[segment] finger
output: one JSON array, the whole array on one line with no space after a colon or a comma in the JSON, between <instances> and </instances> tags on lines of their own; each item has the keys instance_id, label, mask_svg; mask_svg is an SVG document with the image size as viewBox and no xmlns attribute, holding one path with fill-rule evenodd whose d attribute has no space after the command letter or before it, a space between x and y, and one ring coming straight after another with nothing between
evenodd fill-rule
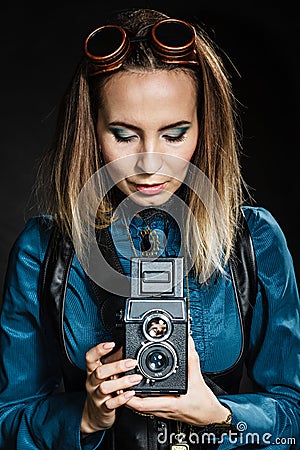
<instances>
[{"instance_id":1,"label":"finger","mask_svg":"<svg viewBox=\"0 0 300 450\"><path fill-rule=\"evenodd\" d=\"M91 385L95 387L103 381L113 377L114 379L116 374L117 375L133 369L137 364L137 360L133 359L127 359L118 361L108 364L104 364L96 367L96 368L90 375L89 381Z\"/></svg>"},{"instance_id":2,"label":"finger","mask_svg":"<svg viewBox=\"0 0 300 450\"><path fill-rule=\"evenodd\" d=\"M113 397L112 397L105 402L105 405L108 410L113 410L121 406L125 405L128 401L134 397L135 393L134 389L129 391L127 391L117 396Z\"/></svg>"},{"instance_id":3,"label":"finger","mask_svg":"<svg viewBox=\"0 0 300 450\"><path fill-rule=\"evenodd\" d=\"M178 401L178 397L173 396L147 397L139 397L135 396L129 400L127 404L130 408L134 409L139 412L152 413L154 414L160 412L166 412L174 410L175 402Z\"/></svg>"},{"instance_id":4,"label":"finger","mask_svg":"<svg viewBox=\"0 0 300 450\"><path fill-rule=\"evenodd\" d=\"M135 385L139 383L140 383L143 378L143 376L138 374L133 374L116 379L112 380L108 380L103 382L99 385L98 390L101 394L105 395L120 391L122 391Z\"/></svg>"},{"instance_id":5,"label":"finger","mask_svg":"<svg viewBox=\"0 0 300 450\"><path fill-rule=\"evenodd\" d=\"M108 353L114 348L115 344L114 342L106 342L98 345L90 349L86 354L86 367L89 374L93 372L101 363L100 362L101 358Z\"/></svg>"},{"instance_id":6,"label":"finger","mask_svg":"<svg viewBox=\"0 0 300 450\"><path fill-rule=\"evenodd\" d=\"M102 363L105 364L119 360L123 359L123 353L122 347L117 350L117 351L106 357L102 357L101 360Z\"/></svg>"}]
</instances>

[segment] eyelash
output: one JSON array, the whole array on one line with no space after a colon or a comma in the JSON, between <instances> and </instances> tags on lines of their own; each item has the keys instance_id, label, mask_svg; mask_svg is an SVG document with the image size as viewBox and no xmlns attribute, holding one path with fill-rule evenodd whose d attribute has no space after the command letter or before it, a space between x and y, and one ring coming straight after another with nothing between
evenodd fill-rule
<instances>
[{"instance_id":1,"label":"eyelash","mask_svg":"<svg viewBox=\"0 0 300 450\"><path fill-rule=\"evenodd\" d=\"M173 136L163 135L163 136L166 140L167 141L172 143L181 142L185 140L186 138L186 131L183 132L183 133L178 136ZM135 140L136 138L136 136L121 137L121 136L115 133L114 136L115 139L117 143L129 143Z\"/></svg>"},{"instance_id":2,"label":"eyelash","mask_svg":"<svg viewBox=\"0 0 300 450\"><path fill-rule=\"evenodd\" d=\"M116 134L114 134L114 137L117 143L129 143L133 141L136 137L137 136L134 136L122 137Z\"/></svg>"},{"instance_id":3,"label":"eyelash","mask_svg":"<svg viewBox=\"0 0 300 450\"><path fill-rule=\"evenodd\" d=\"M181 142L185 140L186 138L186 132L184 132L178 136L171 136L165 135L163 136L167 141L172 143L173 142Z\"/></svg>"}]
</instances>

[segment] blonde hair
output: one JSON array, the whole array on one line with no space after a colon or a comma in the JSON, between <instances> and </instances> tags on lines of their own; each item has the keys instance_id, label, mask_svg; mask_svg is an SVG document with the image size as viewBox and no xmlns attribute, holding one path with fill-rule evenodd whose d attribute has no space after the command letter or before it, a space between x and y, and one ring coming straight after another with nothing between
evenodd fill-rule
<instances>
[{"instance_id":1,"label":"blonde hair","mask_svg":"<svg viewBox=\"0 0 300 450\"><path fill-rule=\"evenodd\" d=\"M239 163L239 142L236 127L236 106L228 75L213 43L199 26L195 24L196 36L196 48L200 62L200 67L196 69L162 63L152 52L147 43L143 41L137 45L118 71L139 70L147 71L160 70L183 70L191 76L197 87L199 111L199 140L192 161L208 178L218 195L223 208L216 208L212 221L203 202L196 194L198 179L193 180L195 190L190 188L186 201L196 220L197 226L193 228L187 222L186 231L186 241L193 245L197 241L198 248L194 267L197 275L204 279L215 270L222 270L232 250L237 231L240 208L243 202L243 183ZM89 62L84 56L80 62L63 100L57 124L57 131L53 144L42 160L37 180L37 192L42 192L45 201L40 203L40 212L52 215L66 235L72 237L72 224L74 208L79 194L85 184L101 166L95 128L97 113L101 104L101 91L107 79L114 75L98 75L94 77L89 77ZM156 21L168 16L157 11L144 9L130 11L118 14L110 23L117 23L134 35L143 37ZM109 225L113 208L112 200L107 197L100 202L97 215L101 226ZM82 224L75 222L75 228L81 233Z\"/></svg>"}]
</instances>

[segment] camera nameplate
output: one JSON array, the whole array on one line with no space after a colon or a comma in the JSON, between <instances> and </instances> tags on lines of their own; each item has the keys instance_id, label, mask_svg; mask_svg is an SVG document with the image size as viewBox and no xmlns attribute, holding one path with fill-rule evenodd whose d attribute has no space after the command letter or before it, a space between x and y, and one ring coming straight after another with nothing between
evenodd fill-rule
<instances>
[{"instance_id":1,"label":"camera nameplate","mask_svg":"<svg viewBox=\"0 0 300 450\"><path fill-rule=\"evenodd\" d=\"M159 303L157 299L142 299L145 301L141 302L139 299L135 299L129 298L127 302L125 313L125 322L131 322L142 321L149 312L162 311L167 310L171 318L172 322L185 322L187 319L186 302L186 298L173 300L174 299L159 299Z\"/></svg>"}]
</instances>

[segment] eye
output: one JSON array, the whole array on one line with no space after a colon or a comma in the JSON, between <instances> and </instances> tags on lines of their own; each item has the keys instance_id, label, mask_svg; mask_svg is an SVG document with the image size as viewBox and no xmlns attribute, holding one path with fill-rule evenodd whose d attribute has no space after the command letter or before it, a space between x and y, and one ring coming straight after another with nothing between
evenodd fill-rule
<instances>
[{"instance_id":1,"label":"eye","mask_svg":"<svg viewBox=\"0 0 300 450\"><path fill-rule=\"evenodd\" d=\"M110 130L114 137L117 143L128 143L133 141L138 138L138 136L134 134L131 134L128 130L121 128L110 127Z\"/></svg>"},{"instance_id":2,"label":"eye","mask_svg":"<svg viewBox=\"0 0 300 450\"><path fill-rule=\"evenodd\" d=\"M185 140L186 138L186 134L189 128L190 127L181 127L179 128L175 128L168 131L168 133L164 134L163 137L166 141L173 143L174 142L181 142Z\"/></svg>"},{"instance_id":3,"label":"eye","mask_svg":"<svg viewBox=\"0 0 300 450\"><path fill-rule=\"evenodd\" d=\"M178 136L174 136L164 135L163 137L169 142L181 142L185 140L186 138L186 134L184 133Z\"/></svg>"},{"instance_id":4,"label":"eye","mask_svg":"<svg viewBox=\"0 0 300 450\"><path fill-rule=\"evenodd\" d=\"M118 143L123 142L127 143L131 142L135 140L137 136L128 136L124 137L116 135L114 135L115 139Z\"/></svg>"}]
</instances>

